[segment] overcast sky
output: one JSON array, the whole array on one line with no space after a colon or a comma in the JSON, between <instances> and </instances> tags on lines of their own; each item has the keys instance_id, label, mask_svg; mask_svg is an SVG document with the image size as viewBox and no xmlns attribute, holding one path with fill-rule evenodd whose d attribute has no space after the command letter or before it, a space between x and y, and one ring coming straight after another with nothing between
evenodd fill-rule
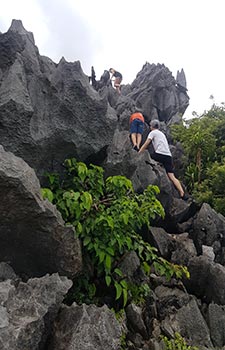
<instances>
[{"instance_id":1,"label":"overcast sky","mask_svg":"<svg viewBox=\"0 0 225 350\"><path fill-rule=\"evenodd\" d=\"M209 97L213 94L215 103L225 102L225 53L224 46L225 24L225 0L83 0L1 0L0 19L0 30L3 34L9 29L12 19L21 19L26 30L33 32L40 54L50 57L56 64L63 55L67 61L80 61L84 72L89 75L93 64L96 72L96 78L99 79L104 70L112 67L121 72L124 78L123 84L131 83L146 62L157 64L162 62L170 70L175 78L178 70L184 69L186 77L190 104L185 114L187 118L195 111L200 114L209 109L213 102Z\"/></svg>"}]
</instances>

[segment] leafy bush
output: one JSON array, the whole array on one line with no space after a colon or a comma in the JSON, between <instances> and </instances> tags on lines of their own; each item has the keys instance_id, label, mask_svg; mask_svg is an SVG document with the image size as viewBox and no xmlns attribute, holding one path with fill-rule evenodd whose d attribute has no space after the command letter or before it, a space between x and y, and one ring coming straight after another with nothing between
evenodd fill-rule
<instances>
[{"instance_id":1,"label":"leafy bush","mask_svg":"<svg viewBox=\"0 0 225 350\"><path fill-rule=\"evenodd\" d=\"M224 215L225 215L225 189L224 185L225 177L225 167L224 163L225 157L225 104L219 107L214 104L211 109L202 115L187 121L180 125L175 125L171 128L172 136L175 141L180 141L188 158L189 164L186 169L185 175L183 180L188 190L199 204L206 202L210 204L214 209Z\"/></svg>"},{"instance_id":2,"label":"leafy bush","mask_svg":"<svg viewBox=\"0 0 225 350\"><path fill-rule=\"evenodd\" d=\"M192 346L187 345L187 344L184 338L177 332L176 331L174 339L170 339L170 340L165 336L162 337L165 346L165 350L198 350L198 347Z\"/></svg>"},{"instance_id":3,"label":"leafy bush","mask_svg":"<svg viewBox=\"0 0 225 350\"><path fill-rule=\"evenodd\" d=\"M141 262L143 270L147 275L150 271L150 265L153 265L155 270L169 279L173 276L181 278L183 274L189 275L186 267L172 264L157 255L157 249L143 240L139 233L144 224L149 228L151 220L159 216L164 217L164 209L156 197L159 192L158 186L148 186L142 194L135 194L131 181L123 176L112 176L104 179L102 168L91 164L89 168L84 164L73 159L67 159L65 163L66 175L64 180L60 182L57 174L48 174L49 187L42 190L43 196L48 199L57 206L67 224L73 225L77 236L81 239L83 248L84 271L83 276L79 278L74 289L76 301L88 303L99 300L107 294L113 291L115 300L123 300L123 306L127 304L128 297L132 297L132 287L127 282L126 277L119 268L120 261L127 252L135 251ZM140 288L140 298L146 289L144 286L144 290Z\"/></svg>"}]
</instances>

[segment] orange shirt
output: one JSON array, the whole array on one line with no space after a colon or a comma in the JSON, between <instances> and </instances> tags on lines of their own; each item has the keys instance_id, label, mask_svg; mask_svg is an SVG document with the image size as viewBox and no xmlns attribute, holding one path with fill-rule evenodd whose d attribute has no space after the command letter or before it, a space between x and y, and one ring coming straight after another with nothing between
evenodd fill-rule
<instances>
[{"instance_id":1,"label":"orange shirt","mask_svg":"<svg viewBox=\"0 0 225 350\"><path fill-rule=\"evenodd\" d=\"M133 113L130 118L130 122L131 124L134 119L139 119L143 122L144 122L144 118L142 114L143 113L137 112L135 113Z\"/></svg>"}]
</instances>

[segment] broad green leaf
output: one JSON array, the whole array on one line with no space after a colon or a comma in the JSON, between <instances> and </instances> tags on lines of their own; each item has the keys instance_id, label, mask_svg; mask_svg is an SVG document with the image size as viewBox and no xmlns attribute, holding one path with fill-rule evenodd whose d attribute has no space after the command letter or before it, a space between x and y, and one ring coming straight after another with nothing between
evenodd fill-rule
<instances>
[{"instance_id":1,"label":"broad green leaf","mask_svg":"<svg viewBox=\"0 0 225 350\"><path fill-rule=\"evenodd\" d=\"M83 241L83 245L86 246L91 242L91 237L87 236L88 237L85 237Z\"/></svg>"},{"instance_id":2,"label":"broad green leaf","mask_svg":"<svg viewBox=\"0 0 225 350\"><path fill-rule=\"evenodd\" d=\"M125 307L127 303L128 295L127 288L123 288L122 293L123 291L123 307Z\"/></svg>"},{"instance_id":3,"label":"broad green leaf","mask_svg":"<svg viewBox=\"0 0 225 350\"><path fill-rule=\"evenodd\" d=\"M131 249L132 245L132 241L130 237L126 237L126 244L129 250Z\"/></svg>"},{"instance_id":4,"label":"broad green leaf","mask_svg":"<svg viewBox=\"0 0 225 350\"><path fill-rule=\"evenodd\" d=\"M127 289L128 287L126 280L121 280L120 283L123 288Z\"/></svg>"},{"instance_id":5,"label":"broad green leaf","mask_svg":"<svg viewBox=\"0 0 225 350\"><path fill-rule=\"evenodd\" d=\"M47 188L42 188L41 191L42 196L44 199L48 199L51 203L53 202L54 196L53 192L51 190Z\"/></svg>"},{"instance_id":6,"label":"broad green leaf","mask_svg":"<svg viewBox=\"0 0 225 350\"><path fill-rule=\"evenodd\" d=\"M122 216L121 217L126 225L128 224L129 217L130 216L124 213L120 215Z\"/></svg>"},{"instance_id":7,"label":"broad green leaf","mask_svg":"<svg viewBox=\"0 0 225 350\"><path fill-rule=\"evenodd\" d=\"M122 289L123 290L121 286L118 282L115 282L114 287L115 285L116 291L116 296L115 300L118 300L120 297L122 293Z\"/></svg>"},{"instance_id":8,"label":"broad green leaf","mask_svg":"<svg viewBox=\"0 0 225 350\"><path fill-rule=\"evenodd\" d=\"M108 275L105 276L106 285L109 286L111 283L111 277Z\"/></svg>"},{"instance_id":9,"label":"broad green leaf","mask_svg":"<svg viewBox=\"0 0 225 350\"><path fill-rule=\"evenodd\" d=\"M80 192L74 192L73 194L73 198L76 202L80 196Z\"/></svg>"},{"instance_id":10,"label":"broad green leaf","mask_svg":"<svg viewBox=\"0 0 225 350\"><path fill-rule=\"evenodd\" d=\"M107 216L106 220L107 218L107 222L110 228L113 229L114 227L114 221L112 217L111 216Z\"/></svg>"},{"instance_id":11,"label":"broad green leaf","mask_svg":"<svg viewBox=\"0 0 225 350\"><path fill-rule=\"evenodd\" d=\"M82 203L84 208L89 211L92 205L92 197L90 193L88 192L83 192L81 196Z\"/></svg>"},{"instance_id":12,"label":"broad green leaf","mask_svg":"<svg viewBox=\"0 0 225 350\"><path fill-rule=\"evenodd\" d=\"M145 273L147 274L145 275L149 275L150 273L150 267L147 262L144 261L142 265Z\"/></svg>"},{"instance_id":13,"label":"broad green leaf","mask_svg":"<svg viewBox=\"0 0 225 350\"><path fill-rule=\"evenodd\" d=\"M54 183L55 179L55 174L48 174L48 178L51 185Z\"/></svg>"},{"instance_id":14,"label":"broad green leaf","mask_svg":"<svg viewBox=\"0 0 225 350\"><path fill-rule=\"evenodd\" d=\"M94 245L93 243L89 243L88 247L87 245L87 250L90 251L93 249Z\"/></svg>"},{"instance_id":15,"label":"broad green leaf","mask_svg":"<svg viewBox=\"0 0 225 350\"><path fill-rule=\"evenodd\" d=\"M153 263L153 264L157 272L161 275L165 274L166 270L166 267L156 262ZM167 271L167 275L168 277L168 272L170 271Z\"/></svg>"},{"instance_id":16,"label":"broad green leaf","mask_svg":"<svg viewBox=\"0 0 225 350\"><path fill-rule=\"evenodd\" d=\"M77 233L80 234L82 231L82 224L79 222L78 221L76 228Z\"/></svg>"},{"instance_id":17,"label":"broad green leaf","mask_svg":"<svg viewBox=\"0 0 225 350\"><path fill-rule=\"evenodd\" d=\"M99 263L101 264L104 260L105 256L105 252L103 251L102 250L99 254Z\"/></svg>"},{"instance_id":18,"label":"broad green leaf","mask_svg":"<svg viewBox=\"0 0 225 350\"><path fill-rule=\"evenodd\" d=\"M84 163L80 162L79 161L77 165L78 175L83 182L86 177L88 171L87 167Z\"/></svg>"},{"instance_id":19,"label":"broad green leaf","mask_svg":"<svg viewBox=\"0 0 225 350\"><path fill-rule=\"evenodd\" d=\"M107 247L106 250L110 255L114 256L115 253L113 248L111 247Z\"/></svg>"},{"instance_id":20,"label":"broad green leaf","mask_svg":"<svg viewBox=\"0 0 225 350\"><path fill-rule=\"evenodd\" d=\"M122 271L118 268L117 267L114 271L118 276L122 277L123 275Z\"/></svg>"},{"instance_id":21,"label":"broad green leaf","mask_svg":"<svg viewBox=\"0 0 225 350\"><path fill-rule=\"evenodd\" d=\"M106 255L105 260L105 266L108 271L112 270L111 269L111 266L112 260L110 255Z\"/></svg>"}]
</instances>

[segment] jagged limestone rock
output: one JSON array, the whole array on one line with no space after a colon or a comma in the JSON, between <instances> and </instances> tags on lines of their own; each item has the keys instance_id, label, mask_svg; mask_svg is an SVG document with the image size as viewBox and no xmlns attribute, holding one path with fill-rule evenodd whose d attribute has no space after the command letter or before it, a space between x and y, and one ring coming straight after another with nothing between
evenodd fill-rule
<instances>
[{"instance_id":1,"label":"jagged limestone rock","mask_svg":"<svg viewBox=\"0 0 225 350\"><path fill-rule=\"evenodd\" d=\"M83 72L79 61L73 62L67 62L63 57L57 65L50 60L40 55L31 34L24 29L21 21L14 20L8 32L0 36L0 67L1 71L0 90L0 118L1 122L0 131L1 144L8 150L21 157L36 171L40 179L45 171L63 171L62 164L65 159L72 156L82 160L89 160L95 158L100 162L105 156L106 149L112 139L117 120L116 112L109 106L107 98L100 96L89 83L88 78Z\"/></svg>"},{"instance_id":2,"label":"jagged limestone rock","mask_svg":"<svg viewBox=\"0 0 225 350\"><path fill-rule=\"evenodd\" d=\"M27 283L21 282L15 287L11 288L9 292L6 300L1 300L2 306L0 306L0 348L3 350L41 350L45 349L46 341L51 332L53 323L61 304L64 296L73 283L65 277L61 277L57 274L50 275L52 276L47 275L41 278L30 279ZM0 292L3 285L6 282L0 282Z\"/></svg>"},{"instance_id":3,"label":"jagged limestone rock","mask_svg":"<svg viewBox=\"0 0 225 350\"><path fill-rule=\"evenodd\" d=\"M41 195L39 182L33 169L28 166L21 158L15 156L9 152L5 152L2 146L0 148L0 191L1 195L0 208L0 261L10 262L10 264L19 275L32 276L41 276L47 273L59 272L61 274L73 277L80 271L82 266L81 251L79 240L74 237L74 231L72 227L66 227L59 212L56 209L48 200L43 200Z\"/></svg>"},{"instance_id":4,"label":"jagged limestone rock","mask_svg":"<svg viewBox=\"0 0 225 350\"><path fill-rule=\"evenodd\" d=\"M52 341L50 343L49 350L71 350L75 349L84 350L88 350L92 349L99 350L118 350L120 346L120 338L122 334L122 328L116 318L112 311L110 311L106 305L99 307L92 305L87 305L83 304L80 306L74 303L70 307L66 306L62 307L54 325L54 329Z\"/></svg>"}]
</instances>

